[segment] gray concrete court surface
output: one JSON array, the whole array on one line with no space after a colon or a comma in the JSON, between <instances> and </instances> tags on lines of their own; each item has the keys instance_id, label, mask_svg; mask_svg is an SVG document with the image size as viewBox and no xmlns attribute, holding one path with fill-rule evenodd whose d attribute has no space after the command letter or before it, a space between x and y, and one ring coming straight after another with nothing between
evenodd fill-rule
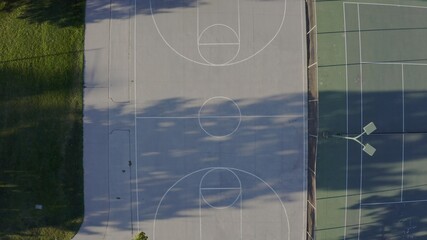
<instances>
[{"instance_id":1,"label":"gray concrete court surface","mask_svg":"<svg viewBox=\"0 0 427 240\"><path fill-rule=\"evenodd\" d=\"M152 240L235 239L305 239L306 159L306 135L305 18L304 1L294 0L182 0L178 1L152 0L120 1L88 0L86 26L84 148L85 217L83 225L74 239L129 239L139 231L144 231Z\"/></svg>"}]
</instances>

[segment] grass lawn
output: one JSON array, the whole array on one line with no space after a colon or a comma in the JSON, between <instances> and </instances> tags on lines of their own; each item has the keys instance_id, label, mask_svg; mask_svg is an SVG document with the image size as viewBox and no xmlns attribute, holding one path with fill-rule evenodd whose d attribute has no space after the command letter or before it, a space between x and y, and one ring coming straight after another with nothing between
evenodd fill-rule
<instances>
[{"instance_id":1,"label":"grass lawn","mask_svg":"<svg viewBox=\"0 0 427 240\"><path fill-rule=\"evenodd\" d=\"M82 221L83 213L82 126L82 100L84 24L84 0L30 0L24 1L0 0L0 239L69 239L74 236ZM43 204L43 210L35 210L35 204Z\"/></svg>"}]
</instances>

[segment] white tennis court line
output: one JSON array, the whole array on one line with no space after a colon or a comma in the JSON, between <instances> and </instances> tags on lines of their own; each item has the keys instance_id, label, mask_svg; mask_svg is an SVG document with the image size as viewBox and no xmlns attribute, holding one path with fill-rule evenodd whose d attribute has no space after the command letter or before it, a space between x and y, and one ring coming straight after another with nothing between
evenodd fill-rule
<instances>
[{"instance_id":1,"label":"white tennis court line","mask_svg":"<svg viewBox=\"0 0 427 240\"><path fill-rule=\"evenodd\" d=\"M344 29L344 37L345 41L344 45L345 51L345 58L346 86L346 134L348 134L349 130L349 101L348 90L349 92L348 85L348 66L347 45L347 35L346 18L346 14L345 5L343 2L343 7ZM343 233L344 238L342 239L346 240L347 228L346 230L347 225L347 221L348 201L348 179L349 157L348 139L346 139L346 178L345 183L346 187L345 196L346 194L345 201L344 223L344 235Z\"/></svg>"},{"instance_id":2,"label":"white tennis court line","mask_svg":"<svg viewBox=\"0 0 427 240\"><path fill-rule=\"evenodd\" d=\"M319 69L317 65L316 72L316 76L317 82L316 80L317 94L317 102L319 99ZM315 10L314 13L314 18L316 22L316 28L315 41L317 47L318 45L318 37L317 18L317 11ZM316 108L317 114L317 118L318 120L320 116L319 111L319 105L318 103ZM318 155L318 151L317 147L316 148L315 155L315 159L317 159ZM314 9L316 9L317 9L317 1L314 1ZM317 199L317 191L314 191L314 199ZM316 210L315 219L315 223L317 223L317 212ZM319 138L316 138L316 146L317 146L318 146ZM317 128L316 131L318 134L319 130L319 124L317 124ZM316 62L318 62L318 57L316 53L317 60L316 58Z\"/></svg>"},{"instance_id":3,"label":"white tennis court line","mask_svg":"<svg viewBox=\"0 0 427 240\"><path fill-rule=\"evenodd\" d=\"M403 201L403 197L404 179L404 173L405 153L405 86L404 81L405 83L404 76L404 66L402 63L401 67L402 95L402 133L403 131L402 138L402 161L401 180L401 201Z\"/></svg>"},{"instance_id":4,"label":"white tennis court line","mask_svg":"<svg viewBox=\"0 0 427 240\"><path fill-rule=\"evenodd\" d=\"M398 204L412 203L427 202L427 199L423 199L425 200L416 200L400 201L383 202L369 203L363 203L362 206L370 206L381 205Z\"/></svg>"},{"instance_id":5,"label":"white tennis court line","mask_svg":"<svg viewBox=\"0 0 427 240\"><path fill-rule=\"evenodd\" d=\"M397 7L402 7L413 8L426 9L427 7L427 6L418 6L408 5L392 4L373 3L367 3L359 2L361 3L349 2L344 2L344 4L349 4L366 5L382 6Z\"/></svg>"},{"instance_id":6,"label":"white tennis court line","mask_svg":"<svg viewBox=\"0 0 427 240\"><path fill-rule=\"evenodd\" d=\"M359 204L359 212L358 233L358 240L360 239L361 219L361 215L362 209L361 205L362 201L362 196L363 174L363 152L361 148L360 150L360 183ZM361 117L360 121L361 127L361 133L363 130L363 66L364 65L360 64L360 94L361 101L360 105L361 109ZM358 23L359 45L359 58L361 64L362 61L362 47L361 36L360 15L360 6L358 3L357 5ZM363 143L363 136L361 136L361 140Z\"/></svg>"},{"instance_id":7,"label":"white tennis court line","mask_svg":"<svg viewBox=\"0 0 427 240\"><path fill-rule=\"evenodd\" d=\"M417 63L401 62L373 62L365 61L363 62L362 63L362 64L385 65L401 65L418 66L427 66L427 63Z\"/></svg>"}]
</instances>

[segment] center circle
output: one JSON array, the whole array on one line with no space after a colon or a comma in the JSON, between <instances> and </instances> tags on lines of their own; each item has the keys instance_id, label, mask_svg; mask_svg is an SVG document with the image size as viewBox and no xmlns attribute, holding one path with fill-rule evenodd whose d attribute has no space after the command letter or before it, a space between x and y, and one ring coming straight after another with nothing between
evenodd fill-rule
<instances>
[{"instance_id":1,"label":"center circle","mask_svg":"<svg viewBox=\"0 0 427 240\"><path fill-rule=\"evenodd\" d=\"M198 118L199 124L202 130L208 135L212 137L220 138L227 137L231 135L236 132L240 125L242 116L241 111L239 107L235 101L227 97L217 96L218 97L213 97L205 101L201 107L198 114Z\"/></svg>"}]
</instances>

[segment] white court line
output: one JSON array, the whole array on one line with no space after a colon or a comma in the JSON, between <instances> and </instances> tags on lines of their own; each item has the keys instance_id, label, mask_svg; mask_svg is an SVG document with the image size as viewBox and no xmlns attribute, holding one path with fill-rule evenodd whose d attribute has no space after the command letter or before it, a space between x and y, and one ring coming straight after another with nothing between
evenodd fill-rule
<instances>
[{"instance_id":1,"label":"white court line","mask_svg":"<svg viewBox=\"0 0 427 240\"><path fill-rule=\"evenodd\" d=\"M314 209L316 210L316 208L311 202L307 201L313 208Z\"/></svg>"},{"instance_id":2,"label":"white court line","mask_svg":"<svg viewBox=\"0 0 427 240\"><path fill-rule=\"evenodd\" d=\"M310 31L312 31L318 26L316 25L315 25L305 34L308 35L312 32Z\"/></svg>"},{"instance_id":3,"label":"white court line","mask_svg":"<svg viewBox=\"0 0 427 240\"><path fill-rule=\"evenodd\" d=\"M110 1L108 6L109 8L109 27L108 32L109 30L108 41L108 65L107 69L108 73L107 72L108 82L108 107L107 111L108 119L107 121L108 125L108 133L112 132L111 131L110 121L111 89L110 90L111 82L111 68L110 70L111 64L111 35L112 29L111 31L112 19L112 1ZM108 147L107 145L108 153L107 160L108 164L107 173L107 182L108 186L107 190L108 198L108 213L105 229L106 229L104 233L103 232L103 237L104 239L107 235L108 230L109 231L110 224L111 208L111 204L110 183L110 153L109 155L110 149L110 134L108 134Z\"/></svg>"},{"instance_id":4,"label":"white court line","mask_svg":"<svg viewBox=\"0 0 427 240\"><path fill-rule=\"evenodd\" d=\"M135 159L134 158L135 166L135 182L136 204L136 215L137 227L138 233L142 231L140 229L139 206L139 194L138 190L139 188L138 184L139 180L138 175L138 152L137 129L137 81L136 62L137 48L136 50L137 42L137 0L134 0L134 18L133 16L134 22L134 44L133 42L134 52L133 57L134 65L133 74L134 74L133 78L134 82L134 97L135 101L134 106L134 131L135 145L134 147L135 151L134 155Z\"/></svg>"},{"instance_id":5,"label":"white court line","mask_svg":"<svg viewBox=\"0 0 427 240\"><path fill-rule=\"evenodd\" d=\"M199 43L200 46L216 46L227 45L225 46L230 45L238 45L241 43L235 43L229 42L231 43Z\"/></svg>"},{"instance_id":6,"label":"white court line","mask_svg":"<svg viewBox=\"0 0 427 240\"><path fill-rule=\"evenodd\" d=\"M210 115L205 116L201 115L200 117L196 116L173 116L169 117L165 116L151 116L143 117L145 116L135 117L137 119L199 119L197 118L206 119L212 119L219 118L217 119L232 118L298 118L305 117L302 115L252 115L232 116L208 116Z\"/></svg>"},{"instance_id":7,"label":"white court line","mask_svg":"<svg viewBox=\"0 0 427 240\"><path fill-rule=\"evenodd\" d=\"M349 92L348 85L348 66L347 45L347 36L346 19L346 15L345 4L343 4L343 8L344 28L344 36L345 42L344 46L345 50L345 58L346 86L346 133L348 136L349 128L349 101L348 90ZM345 182L346 186L345 208L344 219L344 240L346 240L347 228L346 230L347 222L348 198L348 177L349 157L348 138L346 141L346 178Z\"/></svg>"},{"instance_id":8,"label":"white court line","mask_svg":"<svg viewBox=\"0 0 427 240\"><path fill-rule=\"evenodd\" d=\"M316 62L308 66L307 68L311 68L313 66L317 65L317 60Z\"/></svg>"},{"instance_id":9,"label":"white court line","mask_svg":"<svg viewBox=\"0 0 427 240\"><path fill-rule=\"evenodd\" d=\"M248 60L257 55L270 45L275 39L279 34L279 33L284 25L286 14L287 3L286 5L287 0L283 0L284 4L283 15L280 25L278 29L271 40L270 40L262 47L254 53L247 57L243 59L233 62L231 62L227 64L210 64L202 62L197 61L185 56L176 50L166 39L161 32L154 16L155 16L155 12L153 10L152 5L152 1L155 1L153 0L148 0L150 8L151 17L158 33L167 46L174 52L178 55L187 60L191 62L199 64L205 66L213 66L217 67L234 65L245 61ZM197 22L197 35L199 35L199 23ZM199 5L199 3L197 0L196 2L196 6L198 9ZM199 16L199 14L197 10L197 20L198 22ZM240 35L240 28L239 30L239 37ZM239 12L239 16L240 18L240 14ZM240 25L240 20L239 23Z\"/></svg>"},{"instance_id":10,"label":"white court line","mask_svg":"<svg viewBox=\"0 0 427 240\"><path fill-rule=\"evenodd\" d=\"M206 190L241 190L241 188L232 187L226 188L217 188L211 187L203 188L203 187L199 189Z\"/></svg>"},{"instance_id":11,"label":"white court line","mask_svg":"<svg viewBox=\"0 0 427 240\"><path fill-rule=\"evenodd\" d=\"M401 182L401 201L403 201L403 197L404 179L404 173L405 153L405 93L404 74L404 66L402 63L401 68L402 78L402 134L402 163Z\"/></svg>"},{"instance_id":12,"label":"white court line","mask_svg":"<svg viewBox=\"0 0 427 240\"><path fill-rule=\"evenodd\" d=\"M371 206L380 205L397 204L414 203L423 202L427 202L427 199L423 200L416 200L400 201L385 202L369 203L363 203L362 206Z\"/></svg>"},{"instance_id":13,"label":"white court line","mask_svg":"<svg viewBox=\"0 0 427 240\"><path fill-rule=\"evenodd\" d=\"M389 4L373 3L361 3L363 2L359 3L349 2L344 2L344 4L355 4L360 5L358 4L367 5L381 6L398 7L402 7L413 8L426 9L427 7L427 6L419 6L407 5L393 4Z\"/></svg>"},{"instance_id":14,"label":"white court line","mask_svg":"<svg viewBox=\"0 0 427 240\"><path fill-rule=\"evenodd\" d=\"M314 18L316 22L316 29L315 40L316 48L318 45L318 39L317 16L317 11L315 10L314 13ZM317 94L317 100L319 100L319 69L317 66L316 71L316 76L317 82L316 80ZM318 103L316 108L317 114L317 119L320 119L319 109L319 105ZM316 147L315 156L316 162L317 160L318 152L318 148ZM315 213L315 224L317 224L317 210ZM316 9L317 9L317 1L314 1L314 9ZM317 191L314 191L314 199L317 199ZM319 124L317 124L317 128L316 131L318 135L319 129ZM316 138L316 145L317 147L318 146L319 138ZM316 53L316 62L318 62L318 57Z\"/></svg>"},{"instance_id":15,"label":"white court line","mask_svg":"<svg viewBox=\"0 0 427 240\"><path fill-rule=\"evenodd\" d=\"M372 64L376 65L374 64L381 65L408 65L413 66L411 65L418 66L427 66L427 63L416 63L400 62L371 62L367 61L369 62L362 62L362 64Z\"/></svg>"},{"instance_id":16,"label":"white court line","mask_svg":"<svg viewBox=\"0 0 427 240\"><path fill-rule=\"evenodd\" d=\"M358 239L360 239L361 219L361 213L362 207L361 209L362 198L362 194L363 188L362 190L363 180L363 152L361 148L360 150L360 180L359 185L360 183L359 202L359 212L358 233ZM361 131L363 131L363 66L364 65L360 64L360 95L361 101L360 105L361 109ZM362 47L361 36L360 15L360 6L358 3L357 5L358 23L359 43L359 58L361 64L362 62ZM363 141L363 137L362 135L362 139Z\"/></svg>"}]
</instances>

